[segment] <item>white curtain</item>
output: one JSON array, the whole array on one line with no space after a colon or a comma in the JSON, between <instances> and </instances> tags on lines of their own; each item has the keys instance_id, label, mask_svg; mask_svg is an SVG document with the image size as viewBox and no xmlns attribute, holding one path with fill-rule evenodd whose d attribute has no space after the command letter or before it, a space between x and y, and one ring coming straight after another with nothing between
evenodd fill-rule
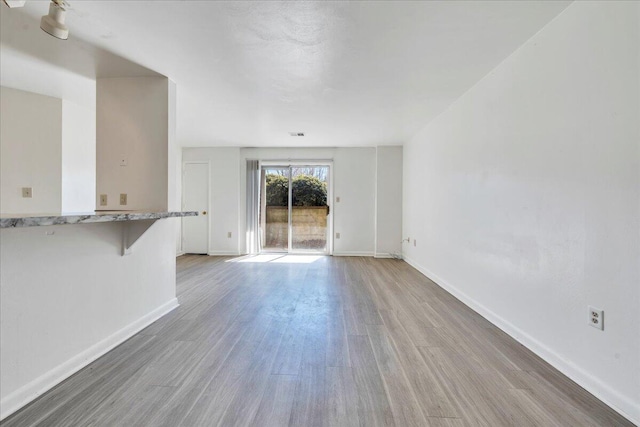
<instances>
[{"instance_id":1,"label":"white curtain","mask_svg":"<svg viewBox=\"0 0 640 427\"><path fill-rule=\"evenodd\" d=\"M258 160L247 160L246 191L246 226L247 254L256 254L260 251L259 232L260 180L260 172Z\"/></svg>"}]
</instances>

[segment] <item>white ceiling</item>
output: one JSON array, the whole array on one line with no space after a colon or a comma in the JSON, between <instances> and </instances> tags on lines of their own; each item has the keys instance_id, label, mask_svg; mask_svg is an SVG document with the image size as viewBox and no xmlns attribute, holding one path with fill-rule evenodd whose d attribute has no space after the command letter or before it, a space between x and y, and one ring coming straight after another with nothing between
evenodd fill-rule
<instances>
[{"instance_id":1,"label":"white ceiling","mask_svg":"<svg viewBox=\"0 0 640 427\"><path fill-rule=\"evenodd\" d=\"M2 10L2 59L11 57L4 53L16 51L62 66L86 77L163 74L177 83L178 141L182 146L362 146L402 144L564 9L569 1L423 2L278 2L148 1L75 1L67 17L71 40L64 42L55 40L38 29L39 17L47 12L47 2L28 1L24 9ZM288 131L305 132L304 138L288 136Z\"/></svg>"}]
</instances>

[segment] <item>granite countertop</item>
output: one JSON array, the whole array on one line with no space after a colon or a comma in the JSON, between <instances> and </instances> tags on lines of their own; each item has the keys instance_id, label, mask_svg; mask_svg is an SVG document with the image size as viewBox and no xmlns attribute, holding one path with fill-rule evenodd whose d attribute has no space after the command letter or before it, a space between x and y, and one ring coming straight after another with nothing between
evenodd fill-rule
<instances>
[{"instance_id":1,"label":"granite countertop","mask_svg":"<svg viewBox=\"0 0 640 427\"><path fill-rule=\"evenodd\" d=\"M4 214L0 215L0 229L8 228L74 224L78 224L144 220L152 220L177 217L197 216L198 212L194 211L182 212L173 212L133 211L94 211L96 212L60 214Z\"/></svg>"}]
</instances>

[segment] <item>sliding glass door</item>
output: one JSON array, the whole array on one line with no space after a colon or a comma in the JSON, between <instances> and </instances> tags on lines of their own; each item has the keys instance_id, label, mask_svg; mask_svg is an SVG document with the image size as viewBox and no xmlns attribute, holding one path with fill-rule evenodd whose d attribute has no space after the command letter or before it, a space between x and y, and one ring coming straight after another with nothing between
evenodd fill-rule
<instances>
[{"instance_id":1,"label":"sliding glass door","mask_svg":"<svg viewBox=\"0 0 640 427\"><path fill-rule=\"evenodd\" d=\"M329 210L328 205L328 166L303 166L291 168L291 207L290 212L291 250L302 252L327 252L327 230Z\"/></svg>"},{"instance_id":2,"label":"sliding glass door","mask_svg":"<svg viewBox=\"0 0 640 427\"><path fill-rule=\"evenodd\" d=\"M277 252L289 252L289 191L290 171L289 167L263 167L261 174L261 206L260 219L262 251Z\"/></svg>"},{"instance_id":3,"label":"sliding glass door","mask_svg":"<svg viewBox=\"0 0 640 427\"><path fill-rule=\"evenodd\" d=\"M329 194L330 165L303 165L284 166L263 166L261 173L260 227L262 252L313 253L329 253L328 232L330 227Z\"/></svg>"}]
</instances>

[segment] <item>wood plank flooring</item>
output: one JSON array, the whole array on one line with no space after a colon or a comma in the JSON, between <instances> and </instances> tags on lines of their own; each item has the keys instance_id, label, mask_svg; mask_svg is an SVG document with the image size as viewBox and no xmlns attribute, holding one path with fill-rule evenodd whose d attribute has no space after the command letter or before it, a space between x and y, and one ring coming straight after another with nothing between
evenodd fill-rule
<instances>
[{"instance_id":1,"label":"wood plank flooring","mask_svg":"<svg viewBox=\"0 0 640 427\"><path fill-rule=\"evenodd\" d=\"M285 257L267 262L242 262L226 257L184 256L178 259L177 284L181 306L2 422L2 426L388 426L629 426L633 425L402 261L364 258L314 257Z\"/></svg>"}]
</instances>

